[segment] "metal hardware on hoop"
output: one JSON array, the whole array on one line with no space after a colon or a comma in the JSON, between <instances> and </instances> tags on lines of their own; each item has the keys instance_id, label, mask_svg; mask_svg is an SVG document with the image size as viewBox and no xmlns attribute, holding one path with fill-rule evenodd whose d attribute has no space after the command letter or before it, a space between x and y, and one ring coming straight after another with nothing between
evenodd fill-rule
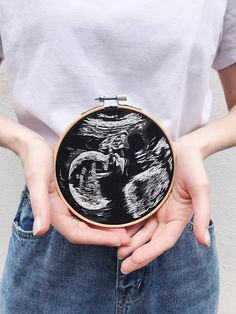
<instances>
[{"instance_id":1,"label":"metal hardware on hoop","mask_svg":"<svg viewBox=\"0 0 236 314\"><path fill-rule=\"evenodd\" d=\"M120 101L127 101L127 96L123 95L119 95L112 97L100 96L95 98L95 100L97 100L102 103L104 107L109 107L113 106L118 107L118 106L120 103ZM116 100L116 104L111 104L107 105L105 104L105 100Z\"/></svg>"}]
</instances>

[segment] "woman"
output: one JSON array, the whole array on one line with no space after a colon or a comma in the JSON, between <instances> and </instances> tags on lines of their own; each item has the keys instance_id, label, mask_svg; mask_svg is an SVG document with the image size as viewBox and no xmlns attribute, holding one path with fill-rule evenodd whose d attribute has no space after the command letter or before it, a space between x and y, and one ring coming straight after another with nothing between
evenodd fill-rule
<instances>
[{"instance_id":1,"label":"woman","mask_svg":"<svg viewBox=\"0 0 236 314\"><path fill-rule=\"evenodd\" d=\"M235 0L197 1L117 1L49 1L0 1L1 58L5 61L7 74L13 97L13 104L19 123L15 123L6 117L0 115L0 144L18 155L24 169L26 184L22 192L20 202L13 222L7 257L1 283L0 304L1 313L162 313L207 313L217 313L219 290L219 273L214 224L211 218L209 198L209 184L203 161L213 153L236 145L236 6ZM124 94L128 96L129 103L141 107L160 121L172 137L177 156L176 180L169 198L156 214L143 222L131 227L107 230L89 225L73 217L56 193L53 169L53 153L54 145L65 128L83 112L96 105L92 100L99 95L111 95ZM211 106L211 92L209 88L210 67L219 71L229 112L224 118L208 123Z\"/></svg>"}]
</instances>

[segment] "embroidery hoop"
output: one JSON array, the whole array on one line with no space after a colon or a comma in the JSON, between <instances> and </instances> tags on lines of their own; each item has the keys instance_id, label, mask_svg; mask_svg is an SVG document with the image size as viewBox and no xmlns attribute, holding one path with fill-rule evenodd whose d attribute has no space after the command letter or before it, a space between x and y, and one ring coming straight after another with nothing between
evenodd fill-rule
<instances>
[{"instance_id":1,"label":"embroidery hoop","mask_svg":"<svg viewBox=\"0 0 236 314\"><path fill-rule=\"evenodd\" d=\"M92 225L106 227L123 227L132 225L146 219L155 213L166 201L172 189L175 176L176 156L171 138L168 133L158 120L143 110L133 105L121 103L127 100L127 96L120 96L110 97L100 96L94 99L103 103L84 112L64 130L55 146L54 155L54 165L56 185L59 196L74 216ZM105 104L105 100L116 100L116 103Z\"/></svg>"}]
</instances>

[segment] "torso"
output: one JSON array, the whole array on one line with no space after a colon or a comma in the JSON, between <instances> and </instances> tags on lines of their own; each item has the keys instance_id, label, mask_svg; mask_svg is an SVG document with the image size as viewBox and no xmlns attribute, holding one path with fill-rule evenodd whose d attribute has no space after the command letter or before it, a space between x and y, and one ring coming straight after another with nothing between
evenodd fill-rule
<instances>
[{"instance_id":1,"label":"torso","mask_svg":"<svg viewBox=\"0 0 236 314\"><path fill-rule=\"evenodd\" d=\"M174 140L208 121L211 107L211 93L209 89L209 78L211 66L219 44L227 0L218 0L142 1L121 0L117 1L98 0L94 1L63 0L51 1L42 0L34 1L1 1L1 34L7 73L14 97L14 106L19 121L44 136L51 142L55 142L66 126L70 123L82 112L96 105L94 98L100 95L112 95L123 94L127 95L129 103L142 108L154 116L166 127Z\"/></svg>"}]
</instances>

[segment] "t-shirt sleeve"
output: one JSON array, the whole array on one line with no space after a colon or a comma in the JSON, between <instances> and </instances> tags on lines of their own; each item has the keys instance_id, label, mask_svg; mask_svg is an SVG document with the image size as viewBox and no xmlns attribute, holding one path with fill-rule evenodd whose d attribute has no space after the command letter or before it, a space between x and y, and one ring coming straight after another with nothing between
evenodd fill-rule
<instances>
[{"instance_id":1,"label":"t-shirt sleeve","mask_svg":"<svg viewBox=\"0 0 236 314\"><path fill-rule=\"evenodd\" d=\"M227 6L224 18L223 27L222 33L219 46L212 65L212 68L216 70L220 70L234 63L236 63L236 0L228 0L227 5Z\"/></svg>"}]
</instances>

